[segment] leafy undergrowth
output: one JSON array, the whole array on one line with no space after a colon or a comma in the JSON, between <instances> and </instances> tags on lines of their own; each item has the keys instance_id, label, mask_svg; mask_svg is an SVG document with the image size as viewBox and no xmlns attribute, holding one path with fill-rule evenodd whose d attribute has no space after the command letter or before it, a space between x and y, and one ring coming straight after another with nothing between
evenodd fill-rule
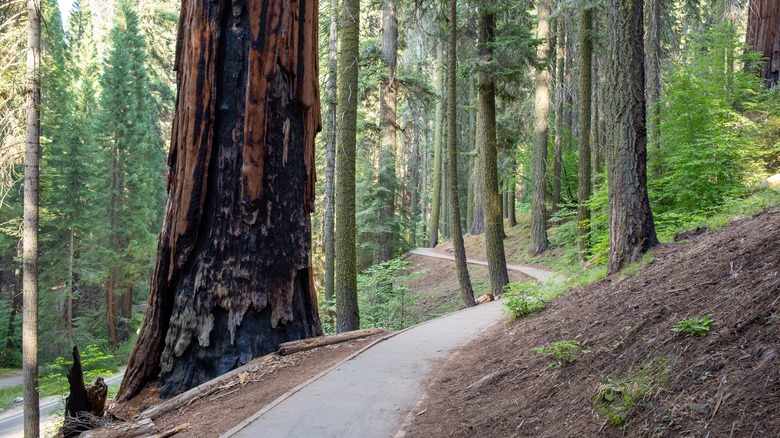
<instances>
[{"instance_id":1,"label":"leafy undergrowth","mask_svg":"<svg viewBox=\"0 0 780 438\"><path fill-rule=\"evenodd\" d=\"M448 363L431 387L406 436L545 436L568 437L593 436L780 436L780 208L722 226L719 230L690 233L679 243L661 245L630 275L616 275L574 290L546 304L546 308L537 315L502 324L469 345ZM559 352L563 341L588 354Z\"/></svg>"}]
</instances>

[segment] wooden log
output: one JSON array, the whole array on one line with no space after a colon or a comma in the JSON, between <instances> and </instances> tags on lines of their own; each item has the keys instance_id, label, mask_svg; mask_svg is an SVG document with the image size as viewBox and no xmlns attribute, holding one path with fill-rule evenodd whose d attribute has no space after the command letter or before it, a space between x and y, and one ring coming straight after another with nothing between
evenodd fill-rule
<instances>
[{"instance_id":1,"label":"wooden log","mask_svg":"<svg viewBox=\"0 0 780 438\"><path fill-rule=\"evenodd\" d=\"M156 432L152 419L142 419L138 421L130 422L112 423L98 429L90 430L79 435L79 438L127 438L155 436Z\"/></svg>"},{"instance_id":2,"label":"wooden log","mask_svg":"<svg viewBox=\"0 0 780 438\"><path fill-rule=\"evenodd\" d=\"M495 300L495 296L492 294L486 294L481 296L475 300L478 305L493 301Z\"/></svg>"},{"instance_id":3,"label":"wooden log","mask_svg":"<svg viewBox=\"0 0 780 438\"><path fill-rule=\"evenodd\" d=\"M242 373L252 369L261 364L266 363L272 359L275 354L275 352L252 361L219 377L200 385L150 408L140 413L138 418L145 418L156 419L167 413L177 409L198 399L209 395L215 392Z\"/></svg>"},{"instance_id":4,"label":"wooden log","mask_svg":"<svg viewBox=\"0 0 780 438\"><path fill-rule=\"evenodd\" d=\"M352 331L338 334L311 338L283 343L280 346L278 353L283 356L324 346L336 344L352 340L359 339L381 333L386 331L384 329L372 328L367 329Z\"/></svg>"}]
</instances>

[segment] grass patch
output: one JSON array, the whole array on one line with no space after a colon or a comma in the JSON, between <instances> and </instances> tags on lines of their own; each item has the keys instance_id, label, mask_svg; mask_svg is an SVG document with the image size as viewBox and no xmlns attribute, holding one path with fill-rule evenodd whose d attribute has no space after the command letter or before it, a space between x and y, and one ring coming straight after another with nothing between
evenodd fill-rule
<instances>
[{"instance_id":1,"label":"grass patch","mask_svg":"<svg viewBox=\"0 0 780 438\"><path fill-rule=\"evenodd\" d=\"M21 385L15 386L0 388L0 410L4 410L12 406L15 398L22 396L23 390Z\"/></svg>"}]
</instances>

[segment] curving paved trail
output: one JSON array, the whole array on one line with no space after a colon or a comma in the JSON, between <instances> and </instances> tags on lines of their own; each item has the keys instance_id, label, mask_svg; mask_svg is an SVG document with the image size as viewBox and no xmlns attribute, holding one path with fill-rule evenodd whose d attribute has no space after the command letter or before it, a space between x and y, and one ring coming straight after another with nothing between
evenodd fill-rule
<instances>
[{"instance_id":1,"label":"curving paved trail","mask_svg":"<svg viewBox=\"0 0 780 438\"><path fill-rule=\"evenodd\" d=\"M335 437L375 438L404 437L403 423L422 396L438 368L437 363L452 354L476 335L502 319L502 305L500 301L494 301L435 319L389 336L366 348L339 364L287 393L222 436L223 438L278 437L320 438ZM526 266L508 265L509 269L517 270L543 281L555 277L554 273ZM415 254L445 259L453 258L427 250L414 250ZM482 264L486 262L473 261L469 263Z\"/></svg>"},{"instance_id":2,"label":"curving paved trail","mask_svg":"<svg viewBox=\"0 0 780 438\"><path fill-rule=\"evenodd\" d=\"M560 278L553 272L548 270L525 265L507 264L507 269L509 270L521 272L543 282L553 279L556 280ZM447 255L439 253L429 248L419 248L410 251L410 253L422 256L454 261L455 260L454 256ZM470 259L467 258L467 263L484 266L488 265L486 261Z\"/></svg>"}]
</instances>

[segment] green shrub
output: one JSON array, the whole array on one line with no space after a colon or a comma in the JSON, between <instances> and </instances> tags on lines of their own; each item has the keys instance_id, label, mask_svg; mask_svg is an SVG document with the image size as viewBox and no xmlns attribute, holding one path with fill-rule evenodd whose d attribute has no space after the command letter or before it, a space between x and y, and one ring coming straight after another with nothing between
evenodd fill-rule
<instances>
[{"instance_id":1,"label":"green shrub","mask_svg":"<svg viewBox=\"0 0 780 438\"><path fill-rule=\"evenodd\" d=\"M617 425L623 424L630 414L631 409L635 407L638 403L656 395L663 387L668 379L669 371L666 358L659 358L641 366L637 369L628 373L622 378L607 377L597 388L594 404L610 423Z\"/></svg>"},{"instance_id":2,"label":"green shrub","mask_svg":"<svg viewBox=\"0 0 780 438\"><path fill-rule=\"evenodd\" d=\"M397 258L370 267L358 275L358 296L361 320L361 326L365 328L372 327L380 327L395 330L399 330L420 322L418 317L409 311L409 307L416 301L417 297L406 285L413 276L409 268L409 262L401 258Z\"/></svg>"},{"instance_id":3,"label":"green shrub","mask_svg":"<svg viewBox=\"0 0 780 438\"><path fill-rule=\"evenodd\" d=\"M502 296L506 300L504 304L504 313L508 315L511 322L519 318L536 314L545 309L545 303L541 296L540 289L534 283L524 282L511 282L505 288L506 293Z\"/></svg>"},{"instance_id":4,"label":"green shrub","mask_svg":"<svg viewBox=\"0 0 780 438\"><path fill-rule=\"evenodd\" d=\"M543 368L543 371L558 366L570 364L574 362L583 354L589 353L590 351L580 349L580 343L575 340L565 340L552 343L550 346L536 347L532 349L534 353L556 359L548 364Z\"/></svg>"},{"instance_id":5,"label":"green shrub","mask_svg":"<svg viewBox=\"0 0 780 438\"><path fill-rule=\"evenodd\" d=\"M707 335L710 331L710 324L714 322L714 321L705 316L697 318L689 318L678 322L672 329L673 332L683 335L686 337L697 336L702 337Z\"/></svg>"}]
</instances>

